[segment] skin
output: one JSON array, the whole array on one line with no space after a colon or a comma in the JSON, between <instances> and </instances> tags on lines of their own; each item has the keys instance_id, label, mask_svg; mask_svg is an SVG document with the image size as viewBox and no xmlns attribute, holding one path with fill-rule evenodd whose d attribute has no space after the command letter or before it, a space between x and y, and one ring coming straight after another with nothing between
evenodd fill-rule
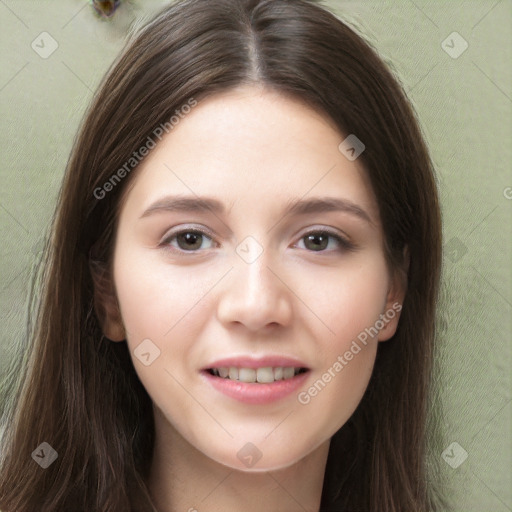
<instances>
[{"instance_id":1,"label":"skin","mask_svg":"<svg viewBox=\"0 0 512 512\"><path fill-rule=\"evenodd\" d=\"M391 278L384 256L383 239L377 204L365 172L358 160L350 161L337 149L344 137L329 118L297 100L254 86L246 86L202 100L148 155L137 170L120 210L113 263L115 298L105 300L104 307L109 312L103 331L113 341L127 340L134 366L154 405L156 441L149 486L160 511L318 511L330 438L350 417L362 398L373 368L378 342L388 340L396 330L399 314L389 321L343 368L306 404L299 403L296 392L266 406L243 404L216 391L200 376L200 370L220 357L276 354L299 358L311 370L301 391L308 390L350 347L355 338L404 297L404 290ZM366 212L369 221L345 210L284 216L283 211L289 201L323 196L343 198ZM145 214L148 208L166 195L215 197L225 205L225 212L160 210ZM308 242L305 234L329 228L354 245L350 250L330 237L326 246ZM162 352L148 367L133 354L143 339L150 339ZM264 249L256 260L247 264L235 249L249 235ZM193 251L171 234L190 229L209 229L210 235L194 240ZM249 469L236 455L250 441L263 454L260 460Z\"/></svg>"}]
</instances>

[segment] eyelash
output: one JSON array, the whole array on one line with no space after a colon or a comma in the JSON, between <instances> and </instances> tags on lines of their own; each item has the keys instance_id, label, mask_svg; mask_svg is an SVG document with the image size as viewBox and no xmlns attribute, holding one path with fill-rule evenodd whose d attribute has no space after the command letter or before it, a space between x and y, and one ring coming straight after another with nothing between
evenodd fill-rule
<instances>
[{"instance_id":1,"label":"eyelash","mask_svg":"<svg viewBox=\"0 0 512 512\"><path fill-rule=\"evenodd\" d=\"M305 250L312 253L327 253L345 251L352 251L357 247L345 238L335 232L325 228L316 230L312 230L302 235L299 240L300 241L310 235L319 235L328 236L336 240L340 247L334 250L329 250L323 249L319 251L304 249ZM171 241L175 239L178 235L186 233L201 235L208 238L213 242L213 238L209 232L194 228L183 229L170 234L163 239L160 245L169 250L185 254L191 254L201 252L201 250L184 250L178 247L174 247L169 249Z\"/></svg>"}]
</instances>

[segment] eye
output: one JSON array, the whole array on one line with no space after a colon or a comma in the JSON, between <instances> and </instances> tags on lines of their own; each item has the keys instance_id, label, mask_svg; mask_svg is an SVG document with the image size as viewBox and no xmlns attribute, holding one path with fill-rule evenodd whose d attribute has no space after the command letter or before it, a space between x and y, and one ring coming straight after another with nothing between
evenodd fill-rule
<instances>
[{"instance_id":1,"label":"eye","mask_svg":"<svg viewBox=\"0 0 512 512\"><path fill-rule=\"evenodd\" d=\"M180 250L188 252L198 252L199 249L208 249L212 247L214 241L205 232L197 229L186 229L169 234L161 244L176 247ZM206 246L203 245L204 241L208 241Z\"/></svg>"},{"instance_id":2,"label":"eye","mask_svg":"<svg viewBox=\"0 0 512 512\"><path fill-rule=\"evenodd\" d=\"M299 242L304 241L304 247L299 247L315 252L330 252L333 250L349 250L354 249L354 245L338 234L328 230L323 229L323 230L312 231L302 236Z\"/></svg>"},{"instance_id":3,"label":"eye","mask_svg":"<svg viewBox=\"0 0 512 512\"><path fill-rule=\"evenodd\" d=\"M309 232L302 236L297 246L312 252L331 252L337 250L351 250L355 248L353 244L340 235L332 231L323 229ZM183 229L167 235L162 242L162 246L170 246L184 252L199 252L202 250L213 248L214 244L212 237L204 231L199 229ZM300 242L304 242L302 247Z\"/></svg>"}]
</instances>

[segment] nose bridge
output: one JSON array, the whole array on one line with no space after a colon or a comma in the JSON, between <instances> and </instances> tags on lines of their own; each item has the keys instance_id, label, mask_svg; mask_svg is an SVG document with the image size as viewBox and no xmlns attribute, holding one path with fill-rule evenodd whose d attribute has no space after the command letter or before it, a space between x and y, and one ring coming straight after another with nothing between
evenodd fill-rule
<instances>
[{"instance_id":1,"label":"nose bridge","mask_svg":"<svg viewBox=\"0 0 512 512\"><path fill-rule=\"evenodd\" d=\"M225 288L219 301L218 314L220 321L227 323L234 322L241 323L253 331L271 324L288 325L291 315L291 304L286 287L271 269L273 267L272 254L254 241L249 239L242 242L237 246L233 270L230 281Z\"/></svg>"},{"instance_id":2,"label":"nose bridge","mask_svg":"<svg viewBox=\"0 0 512 512\"><path fill-rule=\"evenodd\" d=\"M259 299L260 305L263 298L276 294L276 283L269 277L273 276L268 267L271 262L269 261L268 252L264 252L253 261L241 261L237 266L236 272L240 281L242 294L245 300Z\"/></svg>"},{"instance_id":3,"label":"nose bridge","mask_svg":"<svg viewBox=\"0 0 512 512\"><path fill-rule=\"evenodd\" d=\"M258 254L253 247L249 250L251 257L247 259L241 257L239 262L235 264L235 292L239 299L247 308L258 304L260 311L269 306L271 302L275 302L281 292L273 274L268 267L272 265L269 251L262 250L260 254Z\"/></svg>"},{"instance_id":4,"label":"nose bridge","mask_svg":"<svg viewBox=\"0 0 512 512\"><path fill-rule=\"evenodd\" d=\"M272 256L268 248L264 248L263 243L252 236L246 236L237 246L235 250L237 257L235 261L235 273L241 285L242 294L245 300L254 298L255 296L260 295L260 304L265 292L276 292L269 287L275 286L276 283L268 282L269 278L272 274L268 267L272 265Z\"/></svg>"}]
</instances>

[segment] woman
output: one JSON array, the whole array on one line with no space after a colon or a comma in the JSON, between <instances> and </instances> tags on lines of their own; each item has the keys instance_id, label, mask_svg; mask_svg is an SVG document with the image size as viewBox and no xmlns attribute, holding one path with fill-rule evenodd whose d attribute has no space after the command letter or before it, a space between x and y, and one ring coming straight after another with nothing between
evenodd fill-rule
<instances>
[{"instance_id":1,"label":"woman","mask_svg":"<svg viewBox=\"0 0 512 512\"><path fill-rule=\"evenodd\" d=\"M147 511L201 510L434 511L425 473L425 427L433 349L435 308L440 270L441 232L438 199L431 161L413 113L401 88L373 50L345 24L316 3L304 0L182 0L166 7L131 41L105 77L83 123L67 167L42 276L41 300L29 356L21 369L23 377L4 417L0 495L2 511Z\"/></svg>"}]
</instances>

